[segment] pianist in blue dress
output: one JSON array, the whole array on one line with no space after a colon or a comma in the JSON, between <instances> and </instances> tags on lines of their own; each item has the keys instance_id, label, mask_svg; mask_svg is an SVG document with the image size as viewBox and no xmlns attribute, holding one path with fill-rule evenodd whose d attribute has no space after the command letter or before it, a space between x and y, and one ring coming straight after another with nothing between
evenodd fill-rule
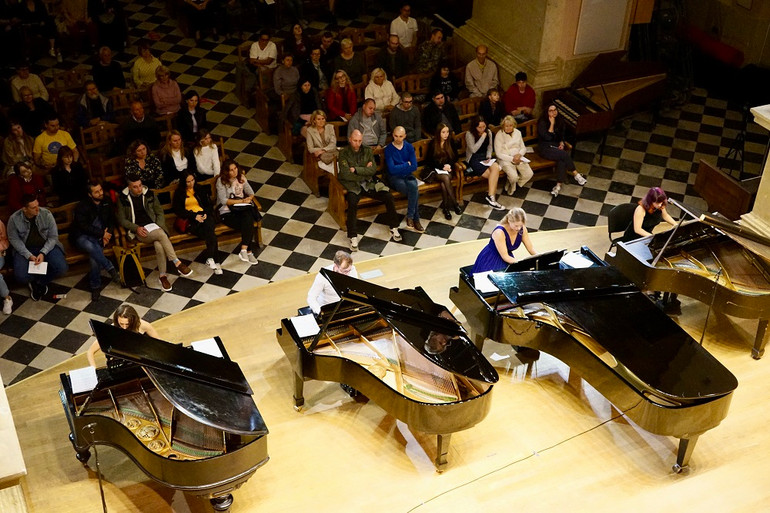
<instances>
[{"instance_id":1,"label":"pianist in blue dress","mask_svg":"<svg viewBox=\"0 0 770 513\"><path fill-rule=\"evenodd\" d=\"M491 271L503 271L509 264L517 262L512 253L523 243L528 252L532 255L536 254L526 227L526 212L520 208L513 208L504 216L499 225L495 227L488 243L479 254L474 265L472 272L477 273Z\"/></svg>"},{"instance_id":2,"label":"pianist in blue dress","mask_svg":"<svg viewBox=\"0 0 770 513\"><path fill-rule=\"evenodd\" d=\"M626 242L647 236L652 235L652 231L661 221L665 221L674 227L677 223L666 210L667 202L667 194L659 187L652 187L645 196L639 203L634 212L633 218L625 232L622 241Z\"/></svg>"}]
</instances>

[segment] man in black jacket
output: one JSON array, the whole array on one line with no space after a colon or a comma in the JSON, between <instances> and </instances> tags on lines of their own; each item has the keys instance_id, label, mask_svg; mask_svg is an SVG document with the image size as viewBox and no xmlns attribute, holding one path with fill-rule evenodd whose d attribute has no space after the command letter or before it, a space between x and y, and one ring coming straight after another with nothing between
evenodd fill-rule
<instances>
[{"instance_id":1,"label":"man in black jacket","mask_svg":"<svg viewBox=\"0 0 770 513\"><path fill-rule=\"evenodd\" d=\"M87 188L88 197L80 201L75 209L73 222L70 231L70 237L76 247L89 255L91 269L89 275L89 283L92 293L92 301L99 300L101 285L101 269L106 270L115 284L120 282L119 274L111 262L104 254L103 249L110 244L115 224L112 205L109 199L105 198L103 188L97 180L90 180Z\"/></svg>"},{"instance_id":2,"label":"man in black jacket","mask_svg":"<svg viewBox=\"0 0 770 513\"><path fill-rule=\"evenodd\" d=\"M456 109L452 103L446 100L443 92L439 91L435 91L432 95L432 102L424 107L423 111L422 130L429 134L434 134L439 123L443 123L450 127L455 134L462 132L461 123Z\"/></svg>"}]
</instances>

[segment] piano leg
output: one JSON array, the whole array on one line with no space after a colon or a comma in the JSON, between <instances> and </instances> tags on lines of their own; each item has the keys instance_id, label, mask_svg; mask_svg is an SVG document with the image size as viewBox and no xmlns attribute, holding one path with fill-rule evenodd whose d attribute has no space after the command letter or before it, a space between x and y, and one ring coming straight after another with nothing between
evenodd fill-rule
<instances>
[{"instance_id":1,"label":"piano leg","mask_svg":"<svg viewBox=\"0 0 770 513\"><path fill-rule=\"evenodd\" d=\"M294 406L295 410L299 411L304 404L304 396L303 392L304 386L304 379L301 375L296 372L293 373L294 377Z\"/></svg>"},{"instance_id":2,"label":"piano leg","mask_svg":"<svg viewBox=\"0 0 770 513\"><path fill-rule=\"evenodd\" d=\"M768 330L768 324L770 320L766 319L760 319L755 339L754 345L752 349L752 357L755 359L760 359L763 355L770 333Z\"/></svg>"},{"instance_id":3,"label":"piano leg","mask_svg":"<svg viewBox=\"0 0 770 513\"><path fill-rule=\"evenodd\" d=\"M676 462L671 469L676 473L681 473L684 468L688 467L690 457L693 451L699 436L700 435L695 435L688 438L684 438L680 439Z\"/></svg>"},{"instance_id":4,"label":"piano leg","mask_svg":"<svg viewBox=\"0 0 770 513\"><path fill-rule=\"evenodd\" d=\"M226 494L228 495L218 497L214 497L210 499L210 503L215 511L228 511L233 503L233 498L232 494Z\"/></svg>"},{"instance_id":5,"label":"piano leg","mask_svg":"<svg viewBox=\"0 0 770 513\"><path fill-rule=\"evenodd\" d=\"M437 434L437 451L435 460L436 472L441 473L445 470L447 463L447 456L449 449L451 434Z\"/></svg>"},{"instance_id":6,"label":"piano leg","mask_svg":"<svg viewBox=\"0 0 770 513\"><path fill-rule=\"evenodd\" d=\"M75 437L71 432L69 435L69 439L72 444L75 451L77 460L86 465L91 455L90 450L87 449L83 450L79 449L75 444Z\"/></svg>"}]
</instances>

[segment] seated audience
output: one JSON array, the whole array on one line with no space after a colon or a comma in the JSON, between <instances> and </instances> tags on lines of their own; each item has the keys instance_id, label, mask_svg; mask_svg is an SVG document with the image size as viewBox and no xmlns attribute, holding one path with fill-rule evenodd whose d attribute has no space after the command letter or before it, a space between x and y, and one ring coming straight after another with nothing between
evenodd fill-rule
<instances>
[{"instance_id":1,"label":"seated audience","mask_svg":"<svg viewBox=\"0 0 770 513\"><path fill-rule=\"evenodd\" d=\"M292 36L289 36L284 42L284 52L292 55L297 63L301 63L308 58L310 51L310 45L308 40L303 34L303 28L299 23L293 24L292 32Z\"/></svg>"},{"instance_id":2,"label":"seated audience","mask_svg":"<svg viewBox=\"0 0 770 513\"><path fill-rule=\"evenodd\" d=\"M326 74L324 67L321 61L321 51L319 47L314 47L310 52L310 57L300 67L300 75L303 80L309 80L315 90L321 93L327 90L330 84L330 76Z\"/></svg>"},{"instance_id":3,"label":"seated audience","mask_svg":"<svg viewBox=\"0 0 770 513\"><path fill-rule=\"evenodd\" d=\"M388 181L391 187L407 197L408 202L406 220L407 227L418 232L425 232L420 222L419 215L419 193L417 179L413 174L417 167L417 160L414 148L409 142L405 141L406 133L403 127L397 126L393 132L393 140L384 150Z\"/></svg>"},{"instance_id":4,"label":"seated audience","mask_svg":"<svg viewBox=\"0 0 770 513\"><path fill-rule=\"evenodd\" d=\"M44 125L45 130L36 137L33 148L33 159L38 168L42 170L49 171L56 163L58 151L64 146L69 147L73 152L75 160L78 160L79 154L75 143L71 136L67 131L60 129L60 123L57 114L52 112L48 117Z\"/></svg>"},{"instance_id":5,"label":"seated audience","mask_svg":"<svg viewBox=\"0 0 770 513\"><path fill-rule=\"evenodd\" d=\"M159 152L159 158L163 170L164 184L167 185L182 178L188 171L196 173L196 160L185 148L182 137L179 131L175 130L171 130L168 134L164 143Z\"/></svg>"},{"instance_id":6,"label":"seated audience","mask_svg":"<svg viewBox=\"0 0 770 513\"><path fill-rule=\"evenodd\" d=\"M335 40L333 34L327 31L322 34L320 46L321 54L321 64L327 77L332 76L336 68L334 68L334 59L341 53L340 43Z\"/></svg>"},{"instance_id":7,"label":"seated audience","mask_svg":"<svg viewBox=\"0 0 770 513\"><path fill-rule=\"evenodd\" d=\"M484 45L480 45L476 47L476 58L466 65L465 76L465 85L471 97L483 97L488 90L499 87L498 74L498 70L496 64L487 58L488 48Z\"/></svg>"},{"instance_id":8,"label":"seated audience","mask_svg":"<svg viewBox=\"0 0 770 513\"><path fill-rule=\"evenodd\" d=\"M638 205L634 211L633 220L626 230L622 239L623 242L628 242L643 237L652 235L653 230L662 220L675 227L677 223L666 210L667 204L667 194L659 187L652 187L647 193L643 199L638 202Z\"/></svg>"},{"instance_id":9,"label":"seated audience","mask_svg":"<svg viewBox=\"0 0 770 513\"><path fill-rule=\"evenodd\" d=\"M312 312L316 315L320 314L322 306L340 301L340 298L328 280L319 273L316 276L312 285L308 292L307 299L308 304ZM352 256L347 252L339 249L335 254L332 264L323 267L324 269L343 274L350 277L355 278L359 277L357 270L353 264Z\"/></svg>"},{"instance_id":10,"label":"seated audience","mask_svg":"<svg viewBox=\"0 0 770 513\"><path fill-rule=\"evenodd\" d=\"M109 46L102 46L99 51L99 57L98 61L92 68L93 79L100 91L110 91L114 89L126 89L126 84L125 77L121 65L116 61L112 60L113 54Z\"/></svg>"},{"instance_id":11,"label":"seated audience","mask_svg":"<svg viewBox=\"0 0 770 513\"><path fill-rule=\"evenodd\" d=\"M69 239L75 247L88 254L90 263L89 284L93 301L97 301L100 297L101 283L101 270L104 269L110 276L112 283L120 284L120 277L112 262L104 255L104 249L108 247L112 241L115 224L112 202L105 196L101 183L96 180L90 180L84 188L87 192L87 197L83 198L75 208L73 222L70 229Z\"/></svg>"},{"instance_id":12,"label":"seated audience","mask_svg":"<svg viewBox=\"0 0 770 513\"><path fill-rule=\"evenodd\" d=\"M193 271L178 258L169 239L162 205L153 192L143 185L141 177L137 175L127 175L128 186L120 193L117 208L117 216L118 222L128 233L129 239L136 239L143 243L150 244L154 246L159 273L159 280L162 290L167 292L172 290L166 271L167 260L173 262L180 276L190 276Z\"/></svg>"},{"instance_id":13,"label":"seated audience","mask_svg":"<svg viewBox=\"0 0 770 513\"><path fill-rule=\"evenodd\" d=\"M282 65L276 68L273 75L273 84L275 95L287 97L296 92L299 79L299 70L293 66L293 56L290 54L284 54L282 61Z\"/></svg>"},{"instance_id":14,"label":"seated audience","mask_svg":"<svg viewBox=\"0 0 770 513\"><path fill-rule=\"evenodd\" d=\"M38 200L39 206L46 206L45 181L43 175L33 173L33 167L23 162L17 162L13 167L13 172L8 179L8 194L7 199L9 208L13 213L23 207L22 198L25 196L31 196Z\"/></svg>"},{"instance_id":15,"label":"seated audience","mask_svg":"<svg viewBox=\"0 0 770 513\"><path fill-rule=\"evenodd\" d=\"M177 113L180 109L182 99L182 95L178 83L174 80L170 78L170 70L164 66L160 66L155 70L156 79L155 83L151 86L151 96L155 111L160 116Z\"/></svg>"},{"instance_id":16,"label":"seated audience","mask_svg":"<svg viewBox=\"0 0 770 513\"><path fill-rule=\"evenodd\" d=\"M184 105L177 114L177 125L180 133L184 141L188 143L195 141L197 132L201 129L209 129L206 117L206 110L200 107L199 102L199 97L196 91L192 90L188 90L184 95Z\"/></svg>"},{"instance_id":17,"label":"seated audience","mask_svg":"<svg viewBox=\"0 0 770 513\"><path fill-rule=\"evenodd\" d=\"M504 271L508 264L516 263L513 253L523 242L530 255L536 254L526 227L526 212L520 208L512 208L503 218L493 231L488 243L479 254L474 264L472 273L478 273L490 271Z\"/></svg>"},{"instance_id":18,"label":"seated audience","mask_svg":"<svg viewBox=\"0 0 770 513\"><path fill-rule=\"evenodd\" d=\"M305 134L307 150L317 161L318 167L330 173L334 173L333 162L335 157L339 155L336 145L336 137L333 125L327 124L325 113L320 109L313 112L310 118L310 122Z\"/></svg>"},{"instance_id":19,"label":"seated audience","mask_svg":"<svg viewBox=\"0 0 770 513\"><path fill-rule=\"evenodd\" d=\"M123 122L121 127L122 137L122 141L125 148L133 142L140 139L147 142L150 148L154 149L158 148L161 138L160 130L158 124L152 116L147 116L145 112L144 106L141 101L136 100L131 103L130 108L131 116Z\"/></svg>"},{"instance_id":20,"label":"seated audience","mask_svg":"<svg viewBox=\"0 0 770 513\"><path fill-rule=\"evenodd\" d=\"M84 168L82 164L74 161L74 154L70 148L64 146L59 151L57 155L57 162L55 166L51 171L51 175L54 193L58 195L60 205L64 205L72 202L79 201L85 197L87 192L86 186L89 180L88 172Z\"/></svg>"},{"instance_id":21,"label":"seated audience","mask_svg":"<svg viewBox=\"0 0 770 513\"><path fill-rule=\"evenodd\" d=\"M34 139L24 131L22 124L18 121L12 118L10 122L10 133L3 143L2 159L3 167L2 177L9 176L14 173L14 164L21 162L32 170L33 162L33 155Z\"/></svg>"},{"instance_id":22,"label":"seated audience","mask_svg":"<svg viewBox=\"0 0 770 513\"><path fill-rule=\"evenodd\" d=\"M499 90L495 88L487 91L485 99L479 104L478 114L488 121L489 126L499 126L506 113L503 103L500 98Z\"/></svg>"},{"instance_id":23,"label":"seated audience","mask_svg":"<svg viewBox=\"0 0 770 513\"><path fill-rule=\"evenodd\" d=\"M376 110L376 105L373 99L367 98L361 107L350 119L348 125L348 131L359 130L362 134L364 145L375 149L384 148L388 134L386 125L380 114Z\"/></svg>"},{"instance_id":24,"label":"seated audience","mask_svg":"<svg viewBox=\"0 0 770 513\"><path fill-rule=\"evenodd\" d=\"M471 122L471 128L465 133L466 147L466 156L467 168L465 172L465 176L478 176L488 180L488 193L485 198L486 202L495 209L500 210L506 208L496 201L496 192L499 178L500 168L496 162L492 162L493 141L492 132L488 129L485 119L476 115Z\"/></svg>"},{"instance_id":25,"label":"seated audience","mask_svg":"<svg viewBox=\"0 0 770 513\"><path fill-rule=\"evenodd\" d=\"M561 190L561 184L567 180L567 176L569 173L580 186L588 182L577 170L565 143L565 122L559 114L556 106L552 104L547 107L546 115L539 118L537 127L538 139L538 153L545 158L556 162L556 168L557 182L551 192L552 196L558 196Z\"/></svg>"},{"instance_id":26,"label":"seated audience","mask_svg":"<svg viewBox=\"0 0 770 513\"><path fill-rule=\"evenodd\" d=\"M414 101L411 93L407 92L403 92L400 96L400 101L391 112L388 121L389 127L392 131L396 126L400 126L404 128L406 132L406 141L413 143L422 138L420 113L418 108L414 106Z\"/></svg>"},{"instance_id":27,"label":"seated audience","mask_svg":"<svg viewBox=\"0 0 770 513\"><path fill-rule=\"evenodd\" d=\"M363 54L354 52L353 42L349 38L345 38L340 43L341 52L334 60L334 65L335 69L345 71L353 84L363 83L364 77L367 73L367 69Z\"/></svg>"},{"instance_id":28,"label":"seated audience","mask_svg":"<svg viewBox=\"0 0 770 513\"><path fill-rule=\"evenodd\" d=\"M390 112L400 100L392 83L387 78L385 71L381 68L375 68L371 74L371 78L365 89L365 97L374 99L376 111L381 114Z\"/></svg>"},{"instance_id":29,"label":"seated audience","mask_svg":"<svg viewBox=\"0 0 770 513\"><path fill-rule=\"evenodd\" d=\"M234 160L226 160L223 165L223 171L216 182L217 202L220 206L219 211L222 222L229 227L236 230L240 230L241 236L239 259L252 265L257 264L258 260L253 253L252 246L254 235L254 221L261 217L254 202L254 192L241 167Z\"/></svg>"},{"instance_id":30,"label":"seated audience","mask_svg":"<svg viewBox=\"0 0 770 513\"><path fill-rule=\"evenodd\" d=\"M430 91L441 91L450 102L458 99L461 88L456 78L451 72L449 61L441 61L436 72L431 79L430 86Z\"/></svg>"},{"instance_id":31,"label":"seated audience","mask_svg":"<svg viewBox=\"0 0 770 513\"><path fill-rule=\"evenodd\" d=\"M84 128L96 125L101 122L112 122L116 119L112 100L101 93L94 81L88 81L85 85L85 92L81 97L78 103L78 110L76 115L76 119L79 125Z\"/></svg>"},{"instance_id":32,"label":"seated audience","mask_svg":"<svg viewBox=\"0 0 770 513\"><path fill-rule=\"evenodd\" d=\"M16 74L11 78L10 83L13 99L16 103L22 101L21 88L27 86L35 99L39 98L46 102L49 102L49 94L39 75L30 73L30 68L28 63L23 63L18 66Z\"/></svg>"},{"instance_id":33,"label":"seated audience","mask_svg":"<svg viewBox=\"0 0 770 513\"><path fill-rule=\"evenodd\" d=\"M517 123L512 115L508 115L503 118L501 129L495 135L494 144L496 158L502 170L508 176L504 189L507 194L514 194L517 185L522 187L533 177L533 172L529 164L521 159L526 155L526 148L521 133L516 127Z\"/></svg>"},{"instance_id":34,"label":"seated audience","mask_svg":"<svg viewBox=\"0 0 770 513\"><path fill-rule=\"evenodd\" d=\"M15 211L9 218L7 229L7 233L10 245L13 249L13 264L14 276L17 282L22 285L29 284L30 296L33 301L38 301L48 293L48 285L56 278L64 274L68 268L63 247L59 239L55 218L49 210L40 206L36 196L25 194L21 200L21 208ZM29 273L30 262L37 266L45 261L47 265L45 272L37 273Z\"/></svg>"},{"instance_id":35,"label":"seated audience","mask_svg":"<svg viewBox=\"0 0 770 513\"><path fill-rule=\"evenodd\" d=\"M50 116L55 114L54 110L49 103L41 98L34 98L33 94L30 88L26 86L22 86L20 90L21 100L12 106L9 112L10 117L19 121L25 132L31 135L36 136L40 134L46 121Z\"/></svg>"},{"instance_id":36,"label":"seated audience","mask_svg":"<svg viewBox=\"0 0 770 513\"><path fill-rule=\"evenodd\" d=\"M360 131L356 129L350 129L348 137L349 145L340 150L338 165L338 179L341 185L345 188L347 204L346 221L347 233L352 251L358 251L359 240L357 234L357 206L361 195L375 198L385 204L387 213L387 221L392 239L397 242L401 241L402 237L398 230L399 221L392 195L384 184L374 179L377 168L375 167L372 149L363 145L363 137Z\"/></svg>"},{"instance_id":37,"label":"seated audience","mask_svg":"<svg viewBox=\"0 0 770 513\"><path fill-rule=\"evenodd\" d=\"M127 149L127 154L124 168L127 179L133 177L140 180L145 185L153 189L158 189L164 187L164 178L162 166L159 159L154 155L150 153L147 145L143 140L139 139L132 142Z\"/></svg>"},{"instance_id":38,"label":"seated audience","mask_svg":"<svg viewBox=\"0 0 770 513\"><path fill-rule=\"evenodd\" d=\"M10 258L10 254L8 252L10 245L8 238L5 224L0 219L0 271L4 266L6 257ZM2 310L3 314L8 315L12 314L13 301L8 287L2 274L0 274L0 295L3 299L3 303Z\"/></svg>"},{"instance_id":39,"label":"seated audience","mask_svg":"<svg viewBox=\"0 0 770 513\"><path fill-rule=\"evenodd\" d=\"M195 173L191 171L185 171L182 178L179 182L173 197L173 207L176 217L186 221L186 232L191 233L206 243L206 247L202 255L207 266L212 270L214 274L221 275L223 272L219 263L218 246L217 236L215 232L216 222L211 202L211 188L207 185L203 185L196 183ZM175 224L175 228L179 228L179 224Z\"/></svg>"},{"instance_id":40,"label":"seated audience","mask_svg":"<svg viewBox=\"0 0 770 513\"><path fill-rule=\"evenodd\" d=\"M437 127L439 123L443 123L450 127L453 133L457 134L463 131L457 110L451 102L447 101L445 95L440 91L436 91L432 93L432 102L427 105L423 108L422 119L422 127L425 132L430 134L435 133Z\"/></svg>"},{"instance_id":41,"label":"seated audience","mask_svg":"<svg viewBox=\"0 0 770 513\"><path fill-rule=\"evenodd\" d=\"M518 72L515 76L515 81L506 91L503 98L506 111L513 115L517 122L522 122L533 118L536 99L536 95L534 89L527 84L527 74L523 72Z\"/></svg>"},{"instance_id":42,"label":"seated audience","mask_svg":"<svg viewBox=\"0 0 770 513\"><path fill-rule=\"evenodd\" d=\"M206 129L202 129L197 132L195 148L193 150L193 155L195 159L195 165L198 175L205 179L211 177L218 175L220 172L220 159L218 147L213 141L210 132Z\"/></svg>"},{"instance_id":43,"label":"seated audience","mask_svg":"<svg viewBox=\"0 0 770 513\"><path fill-rule=\"evenodd\" d=\"M452 176L456 171L458 158L449 126L443 123L439 123L428 150L422 180L428 183L436 181L440 182L442 198L441 208L445 219L452 220L450 211L454 211L458 216L463 213L451 182Z\"/></svg>"},{"instance_id":44,"label":"seated audience","mask_svg":"<svg viewBox=\"0 0 770 513\"><path fill-rule=\"evenodd\" d=\"M439 65L445 58L445 46L443 40L443 32L440 28L432 29L430 40L424 42L417 48L417 52L415 68L415 73L427 73L434 74L438 69Z\"/></svg>"},{"instance_id":45,"label":"seated audience","mask_svg":"<svg viewBox=\"0 0 770 513\"><path fill-rule=\"evenodd\" d=\"M283 118L287 121L292 124L292 134L305 136L305 133L310 123L311 114L315 111L321 109L321 101L317 91L312 86L310 80L304 78L300 80L300 86L298 90L290 96L286 104L283 114Z\"/></svg>"},{"instance_id":46,"label":"seated audience","mask_svg":"<svg viewBox=\"0 0 770 513\"><path fill-rule=\"evenodd\" d=\"M140 318L136 310L131 305L122 305L113 313L112 324L117 327L137 333L143 334L155 338L159 338L158 334L150 323ZM91 367L97 367L94 356L96 352L101 350L100 346L98 341L94 341L87 353L87 358Z\"/></svg>"},{"instance_id":47,"label":"seated audience","mask_svg":"<svg viewBox=\"0 0 770 513\"><path fill-rule=\"evenodd\" d=\"M417 20L414 18L410 17L411 11L411 5L407 2L403 2L400 8L399 16L392 21L390 27L390 34L394 34L398 36L401 44L404 48L409 48L417 45L417 35L419 30Z\"/></svg>"},{"instance_id":48,"label":"seated audience","mask_svg":"<svg viewBox=\"0 0 770 513\"><path fill-rule=\"evenodd\" d=\"M335 121L339 120L348 121L357 110L357 102L356 95L347 73L343 70L337 70L334 75L334 79L331 87L327 92L326 98L329 120Z\"/></svg>"},{"instance_id":49,"label":"seated audience","mask_svg":"<svg viewBox=\"0 0 770 513\"><path fill-rule=\"evenodd\" d=\"M138 56L134 62L131 73L132 75L134 86L139 89L142 89L150 86L156 81L156 77L155 73L156 69L162 65L159 59L152 55L149 42L145 41L140 41L137 46L138 48Z\"/></svg>"},{"instance_id":50,"label":"seated audience","mask_svg":"<svg viewBox=\"0 0 770 513\"><path fill-rule=\"evenodd\" d=\"M265 31L260 33L259 40L251 45L249 53L249 63L255 71L262 67L269 68L273 68L277 67L278 63L277 46L271 41L269 32Z\"/></svg>"},{"instance_id":51,"label":"seated audience","mask_svg":"<svg viewBox=\"0 0 770 513\"><path fill-rule=\"evenodd\" d=\"M394 80L408 73L408 57L400 44L399 35L391 33L386 46L380 49L376 57L375 66L384 70L389 77Z\"/></svg>"}]
</instances>

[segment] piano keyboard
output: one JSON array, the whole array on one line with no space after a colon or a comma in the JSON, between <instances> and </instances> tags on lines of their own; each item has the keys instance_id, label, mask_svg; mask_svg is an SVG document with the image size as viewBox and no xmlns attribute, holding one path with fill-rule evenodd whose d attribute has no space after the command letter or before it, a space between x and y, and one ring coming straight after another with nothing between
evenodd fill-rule
<instances>
[{"instance_id":1,"label":"piano keyboard","mask_svg":"<svg viewBox=\"0 0 770 513\"><path fill-rule=\"evenodd\" d=\"M557 98L553 101L556 106L558 111L564 118L567 123L572 127L576 127L577 123L577 120L580 115L578 112L573 109L560 99Z\"/></svg>"}]
</instances>

